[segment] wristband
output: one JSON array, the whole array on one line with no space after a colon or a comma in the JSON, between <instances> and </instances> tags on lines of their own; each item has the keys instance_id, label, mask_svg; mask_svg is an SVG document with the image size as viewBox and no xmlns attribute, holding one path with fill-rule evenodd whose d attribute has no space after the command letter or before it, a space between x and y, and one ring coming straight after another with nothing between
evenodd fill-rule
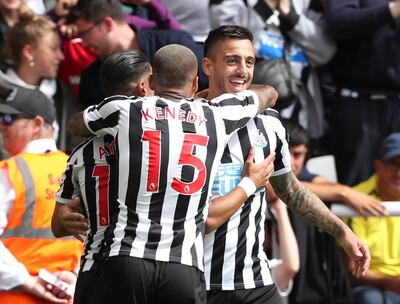
<instances>
[{"instance_id":1,"label":"wristband","mask_svg":"<svg viewBox=\"0 0 400 304\"><path fill-rule=\"evenodd\" d=\"M239 182L238 186L240 186L245 192L247 196L247 198L251 196L257 190L256 186L252 180L248 177L243 177L241 181Z\"/></svg>"}]
</instances>

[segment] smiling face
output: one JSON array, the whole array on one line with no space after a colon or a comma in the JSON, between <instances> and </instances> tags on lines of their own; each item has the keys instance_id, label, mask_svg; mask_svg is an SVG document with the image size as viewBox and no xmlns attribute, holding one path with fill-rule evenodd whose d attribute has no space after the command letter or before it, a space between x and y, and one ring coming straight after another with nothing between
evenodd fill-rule
<instances>
[{"instance_id":1,"label":"smiling face","mask_svg":"<svg viewBox=\"0 0 400 304\"><path fill-rule=\"evenodd\" d=\"M236 93L247 89L252 82L255 60L254 49L251 41L246 39L226 39L222 41L219 41L210 53L210 56L203 59L203 70L209 78L209 97L212 98L220 95L224 93Z\"/></svg>"}]
</instances>

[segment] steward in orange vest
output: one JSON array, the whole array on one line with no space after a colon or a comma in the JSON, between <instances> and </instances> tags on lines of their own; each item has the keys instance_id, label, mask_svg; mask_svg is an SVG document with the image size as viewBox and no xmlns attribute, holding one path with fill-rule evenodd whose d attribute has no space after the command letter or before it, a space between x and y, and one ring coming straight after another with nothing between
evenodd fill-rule
<instances>
[{"instance_id":1,"label":"steward in orange vest","mask_svg":"<svg viewBox=\"0 0 400 304\"><path fill-rule=\"evenodd\" d=\"M25 265L29 273L33 276L37 276L40 269L44 268L51 272L62 270L72 271L78 267L79 258L82 252L82 246L79 241L68 238L55 238L51 230L51 219L55 205L55 195L59 187L61 177L66 165L67 155L60 151L41 154L23 153L4 161L0 162L0 167L8 171L9 180L16 193L16 198L8 218L8 223L4 232L0 237L2 242L18 261ZM43 300L28 293L10 291L12 292L0 292L0 303L43 303Z\"/></svg>"},{"instance_id":2,"label":"steward in orange vest","mask_svg":"<svg viewBox=\"0 0 400 304\"><path fill-rule=\"evenodd\" d=\"M39 270L43 268L50 272L63 271L62 278L68 280L67 275L71 275L69 282L73 281L74 276L70 272L77 269L83 248L80 242L72 239L56 239L51 232L51 220L55 204L56 193L59 187L61 176L66 166L67 155L57 149L54 139L54 133L53 124L56 116L53 102L39 90L16 87L0 82L0 86L5 85L0 91L0 130L3 136L3 147L13 157L0 162L0 201L1 207L0 240L4 246L0 246L1 257L0 262L2 266L0 274L8 279L0 281L0 304L56 303L65 303L73 300L57 289L46 289L46 283L38 277Z\"/></svg>"}]
</instances>

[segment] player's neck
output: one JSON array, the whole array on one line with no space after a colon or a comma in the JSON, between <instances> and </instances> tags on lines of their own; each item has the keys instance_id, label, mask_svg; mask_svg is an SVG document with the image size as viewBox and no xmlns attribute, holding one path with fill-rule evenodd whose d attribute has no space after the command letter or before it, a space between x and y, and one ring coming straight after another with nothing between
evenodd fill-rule
<instances>
[{"instance_id":1,"label":"player's neck","mask_svg":"<svg viewBox=\"0 0 400 304\"><path fill-rule=\"evenodd\" d=\"M193 92L184 88L180 89L166 89L164 88L159 90L155 89L155 95L168 99L173 101L178 102L183 99L193 98Z\"/></svg>"}]
</instances>

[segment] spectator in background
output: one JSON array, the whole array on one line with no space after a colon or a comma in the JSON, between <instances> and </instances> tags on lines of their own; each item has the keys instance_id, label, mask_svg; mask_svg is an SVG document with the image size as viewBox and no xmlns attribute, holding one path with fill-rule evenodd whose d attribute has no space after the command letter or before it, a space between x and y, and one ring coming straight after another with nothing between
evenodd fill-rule
<instances>
[{"instance_id":1,"label":"spectator in background","mask_svg":"<svg viewBox=\"0 0 400 304\"><path fill-rule=\"evenodd\" d=\"M7 67L5 60L4 53L3 49L7 38L11 29L19 20L21 16L30 15L34 14L30 8L25 4L23 0L10 1L8 0L0 0L0 61L0 69L3 70Z\"/></svg>"},{"instance_id":2,"label":"spectator in background","mask_svg":"<svg viewBox=\"0 0 400 304\"><path fill-rule=\"evenodd\" d=\"M205 40L210 30L209 15L209 1L187 0L160 0L170 11L177 20L182 27L182 29L191 34L194 40L199 43L204 43Z\"/></svg>"},{"instance_id":3,"label":"spectator in background","mask_svg":"<svg viewBox=\"0 0 400 304\"><path fill-rule=\"evenodd\" d=\"M125 14L125 19L129 25L134 25L136 29L181 29L180 25L175 18L162 3L159 2L159 0L120 0L125 5L130 6L134 8L134 11L130 14Z\"/></svg>"},{"instance_id":4,"label":"spectator in background","mask_svg":"<svg viewBox=\"0 0 400 304\"><path fill-rule=\"evenodd\" d=\"M2 103L0 103L0 130L3 134L5 147L12 157L0 163L0 240L5 247L1 246L0 273L0 300L1 304L26 303L42 303L46 300L50 303L66 303L69 297L64 293L59 293L54 289L48 290L45 282L38 277L38 273L42 268L54 273L61 279L73 284L77 276L71 272L77 268L82 250L82 246L78 241L69 239L55 239L50 228L52 212L55 205L55 196L59 186L62 172L65 168L67 156L62 152L57 150L53 135L52 123L56 117L51 101L37 89L18 88L13 90L7 97L2 96Z\"/></svg>"},{"instance_id":5,"label":"spectator in background","mask_svg":"<svg viewBox=\"0 0 400 304\"><path fill-rule=\"evenodd\" d=\"M400 228L400 217L371 217L367 218L353 217L348 220L349 225L357 235L367 243L370 249L372 258L370 268L366 273L365 277L361 278L356 278L352 277L354 298L355 298L354 304L395 304L400 303L400 246L399 242ZM385 138L379 149L377 158L374 162L375 173L366 181L361 183L354 188L383 201L395 201L400 202L400 133L393 133Z\"/></svg>"},{"instance_id":6,"label":"spectator in background","mask_svg":"<svg viewBox=\"0 0 400 304\"><path fill-rule=\"evenodd\" d=\"M295 277L292 291L289 297L289 304L326 304L351 303L351 293L350 286L336 240L324 232L306 222L289 209L289 214L298 243L300 254L300 270ZM289 146L292 162L292 169L300 181L325 202L341 202L351 207L364 216L371 214L379 216L386 214L382 204L373 197L366 195L347 186L332 182L323 177L310 173L304 166L308 150L309 140L306 130L297 123L285 120L283 122L287 130L290 139Z\"/></svg>"},{"instance_id":7,"label":"spectator in background","mask_svg":"<svg viewBox=\"0 0 400 304\"><path fill-rule=\"evenodd\" d=\"M141 50L145 55L151 59L157 50L161 47L165 45L174 43L186 46L194 52L199 62L202 60L202 47L196 44L187 32L175 30L165 30L161 31L151 30L137 30L129 25L124 18L121 3L116 0L95 0L89 1L81 0L71 9L70 18L76 25L84 46L93 48L99 58L82 73L80 87L80 99L83 107L99 103L105 96L99 85L99 70L103 59L107 56L117 51L126 50ZM199 88L205 88L207 80L201 69L199 67Z\"/></svg>"},{"instance_id":8,"label":"spectator in background","mask_svg":"<svg viewBox=\"0 0 400 304\"><path fill-rule=\"evenodd\" d=\"M83 47L81 39L76 37L77 34L77 30L75 26L67 23L66 16L68 15L70 8L76 4L77 0L57 0L54 6L47 14L57 25L62 38L62 46L61 46L64 57L60 65L59 72L59 79L69 86L77 98L79 97L79 88L81 73L86 68L97 58L93 50Z\"/></svg>"},{"instance_id":9,"label":"spectator in background","mask_svg":"<svg viewBox=\"0 0 400 304\"><path fill-rule=\"evenodd\" d=\"M26 87L32 89L37 87L48 97L52 99L56 112L56 125L58 130L55 131L57 140L58 147L64 151L69 152L82 140L76 137L72 137L66 130L66 125L70 116L79 110L79 105L76 98L69 88L65 85L57 78L57 74L60 63L64 57L60 47L60 38L55 24L45 16L37 15L33 15L22 19L14 26L8 37L6 47L6 53L12 65L3 76L6 80L18 86Z\"/></svg>"},{"instance_id":10,"label":"spectator in background","mask_svg":"<svg viewBox=\"0 0 400 304\"><path fill-rule=\"evenodd\" d=\"M300 266L299 250L295 235L289 219L287 207L275 194L272 188L268 186L268 196L267 200L269 204L270 208L267 208L267 212L265 228L265 234L264 249L267 253L268 258L268 263L271 269L271 273L273 280L277 287L279 293L282 298L286 299L291 292L293 284L293 279L295 275L299 270Z\"/></svg>"},{"instance_id":11,"label":"spectator in background","mask_svg":"<svg viewBox=\"0 0 400 304\"><path fill-rule=\"evenodd\" d=\"M277 101L277 106L282 116L299 122L308 132L312 141L311 150L314 155L320 153L318 140L323 136L326 128L322 98L316 68L328 62L334 55L336 48L335 44L326 31L323 18L323 8L320 0L251 0L247 1L241 0L210 0L210 17L212 29L221 24L234 24L246 27L252 32L255 38L254 42L257 60L254 72L255 84L264 81L262 66L269 60L280 60L287 57L291 67L291 74L296 80L299 91L297 95L290 104L286 104L284 108ZM289 52L285 56L285 47ZM276 86L279 94L279 86Z\"/></svg>"},{"instance_id":12,"label":"spectator in background","mask_svg":"<svg viewBox=\"0 0 400 304\"><path fill-rule=\"evenodd\" d=\"M349 0L327 0L326 5L326 21L331 34L337 40L338 50L330 67L336 89L336 93L331 102L331 109L329 117L330 125L331 149L335 157L338 177L339 182L349 185L354 185L367 179L373 172L373 161L377 155L380 144L388 134L400 131L400 98L399 94L400 80L400 1L389 1L373 0L369 1Z\"/></svg>"}]
</instances>

